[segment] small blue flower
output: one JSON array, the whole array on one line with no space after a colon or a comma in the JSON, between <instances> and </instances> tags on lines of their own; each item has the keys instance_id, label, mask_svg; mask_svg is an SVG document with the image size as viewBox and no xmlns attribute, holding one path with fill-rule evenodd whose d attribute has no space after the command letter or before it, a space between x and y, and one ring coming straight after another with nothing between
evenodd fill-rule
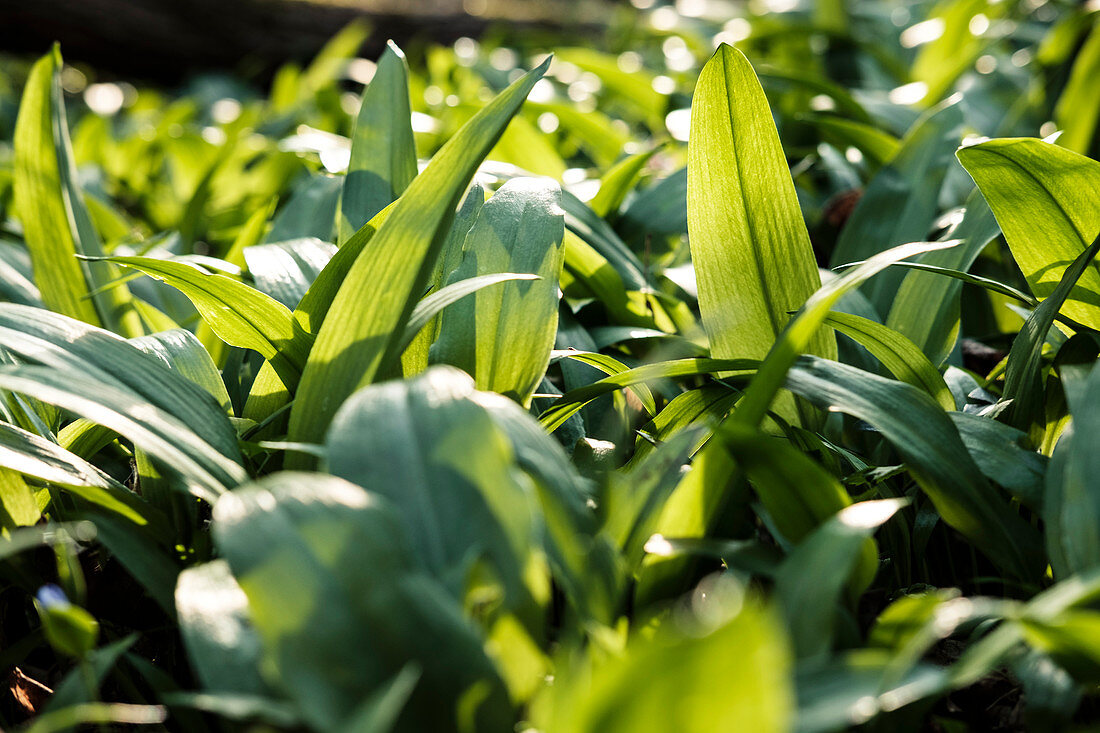
<instances>
[{"instance_id":1,"label":"small blue flower","mask_svg":"<svg viewBox=\"0 0 1100 733\"><path fill-rule=\"evenodd\" d=\"M63 589L57 585L52 583L41 586L36 593L36 598L40 605L45 609L56 608L60 609L65 608L71 605Z\"/></svg>"}]
</instances>

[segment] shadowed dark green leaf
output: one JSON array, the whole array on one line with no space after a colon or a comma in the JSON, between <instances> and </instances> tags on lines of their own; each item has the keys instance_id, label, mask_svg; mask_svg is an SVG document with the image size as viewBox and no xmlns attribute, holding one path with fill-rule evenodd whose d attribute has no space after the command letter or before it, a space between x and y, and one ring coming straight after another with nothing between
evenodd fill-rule
<instances>
[{"instance_id":1,"label":"shadowed dark green leaf","mask_svg":"<svg viewBox=\"0 0 1100 733\"><path fill-rule=\"evenodd\" d=\"M823 407L848 413L873 425L894 447L923 491L929 496L943 520L967 537L1000 567L1020 579L1034 581L1042 563L1038 534L995 489L988 484L966 450L954 426L941 407L924 393L909 385L890 380L840 364L806 356L788 373L787 388Z\"/></svg>"},{"instance_id":2,"label":"shadowed dark green leaf","mask_svg":"<svg viewBox=\"0 0 1100 733\"><path fill-rule=\"evenodd\" d=\"M861 557L866 560L866 542L880 525L884 523L907 503L899 498L856 503L846 507L824 522L798 545L779 568L776 579L776 592L784 609L796 654L801 659L812 660L826 658L832 646L837 615L835 609L840 600L841 592ZM877 552L870 556L877 562Z\"/></svg>"},{"instance_id":3,"label":"shadowed dark green leaf","mask_svg":"<svg viewBox=\"0 0 1100 733\"><path fill-rule=\"evenodd\" d=\"M262 641L265 665L292 697L305 720L316 729L343 729L362 701L383 686L412 661L421 668L421 677L399 721L398 730L459 731L456 704L475 685L486 687L468 712L482 729L500 729L511 724L512 714L501 682L482 649L482 643L444 588L423 574L397 511L384 499L333 475L282 473L225 495L214 510L214 536L248 601L251 620Z\"/></svg>"}]
</instances>

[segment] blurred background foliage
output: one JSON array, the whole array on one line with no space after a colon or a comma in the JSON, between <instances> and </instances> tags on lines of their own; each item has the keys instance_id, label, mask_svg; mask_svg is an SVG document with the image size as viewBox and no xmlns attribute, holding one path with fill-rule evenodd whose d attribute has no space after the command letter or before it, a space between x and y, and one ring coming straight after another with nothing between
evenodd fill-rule
<instances>
[{"instance_id":1,"label":"blurred background foliage","mask_svg":"<svg viewBox=\"0 0 1100 733\"><path fill-rule=\"evenodd\" d=\"M567 257L557 346L608 352L581 363L556 358L534 402L537 409L553 404L543 390L573 389L641 364L708 353L696 315L697 284L687 244L687 141L692 93L703 65L723 41L745 51L763 84L820 266L835 268L895 244L938 238L972 211L967 261L939 261L987 280L962 284L961 326L918 344L934 370L945 366L953 400L974 412L996 406L1006 352L1029 314L1010 293L1029 285L955 159L956 147L994 137L1059 137L1062 147L1096 158L1100 112L1100 9L1094 4L1036 0L845 1L711 0L557 3L469 1L409 7L293 3L139 4L149 25L113 43L96 27L132 28L106 4L1 6L5 48L40 55L55 20L66 56L59 77L72 149L91 224L111 255L175 257L253 284L292 307L320 268L301 257L297 281L265 280L261 260L247 261L260 244L305 241L298 254L347 237L334 226L360 107L387 38L397 37L407 58L415 157L429 160L487 102L553 51L552 63L477 175L486 188L525 173L554 178L565 191ZM619 699L684 700L678 678L652 674L679 664L701 675L695 694L718 700L724 680L737 680L733 715L760 715L759 728L836 730L909 705L910 723L936 706L937 724L991 728L993 715L1016 715L1020 685L990 674L1025 634L1030 648L1010 660L1037 702L1028 712L1036 721L1066 723L1095 677L1094 611L1066 617L1095 595L1096 576L1074 577L1023 603L1053 578L1007 579L940 519L879 434L833 415L827 438L797 427L792 432L821 465L778 452L774 462L804 470L845 500L879 499L866 516L822 522L803 544L767 544L790 528L768 524L778 513L742 494L711 536L646 542L650 525L605 526L626 549L602 568L594 551L582 567L631 608L627 625L606 598L606 627L572 629L544 587L499 616L479 617L477 577L460 601L485 638L452 634L456 650L489 649L515 700L550 730L599 730L606 719L632 730L651 708L614 707ZM172 544L156 547L157 567L114 562L135 552L105 519L93 559L78 525L50 552L4 570L21 593L54 576L97 620L47 590L37 601L52 627L31 624L26 592L5 608L3 662L28 660L56 685L68 669L46 649L67 650L115 673L120 698L159 702L201 678L226 682L217 652L176 633L174 614L199 616L203 588L224 589L230 571L215 557L214 542L239 576L264 570L263 502L255 485L215 523L257 533L254 547L227 530L215 539L195 506L172 515ZM668 486L698 436L685 431L661 454L645 438L678 426L643 420L650 402L723 415L733 403L726 384L683 391L666 379L649 390L605 396L554 434L573 456L561 464L590 478L610 505L639 474L612 474L611 467L644 465L653 493ZM13 200L13 130L31 62L12 54L0 66L0 293L12 303L41 304ZM757 584L775 583L783 613L826 607L810 631L780 631L777 612L732 577L684 596L635 583L646 555L722 557ZM221 371L227 410L239 421L263 360L221 343L185 296L151 278L137 277L130 289L174 323L192 328ZM1019 449L1017 432L981 436L1005 449L979 467L1010 496L1034 496L1069 410L1052 380L1036 451ZM312 709L309 669L296 688L298 707L219 701L218 715L286 729L306 723L323 730L330 711ZM322 541L351 525L319 504L301 510L302 545L317 555L354 550ZM882 523L883 573L863 597L844 586L864 540ZM1013 636L990 634L949 672L916 662L927 653L958 663L960 648L936 644L963 626L978 638L991 619L1014 618ZM901 275L879 278L845 307L891 326ZM286 446L252 442L267 424L242 427L244 462L253 478L272 472ZM822 545L845 550L821 596L803 595ZM97 443L87 456L121 481L129 475L129 453ZM274 655L286 680L312 652L309 632ZM278 628L284 583L248 588L273 591L253 620ZM842 361L882 373L869 351L841 337ZM302 479L279 473L260 488L291 502ZM356 531L372 537L382 511L354 511ZM349 559L334 570L333 588L362 581ZM383 686L403 702L411 689L404 669ZM345 654L344 638L334 631L323 638L324 653ZM348 484L329 476L317 495L347 495ZM553 654L563 682L540 688ZM474 413L474 399L462 394L449 409ZM661 635L646 630L678 602ZM1000 599L959 600L951 587ZM257 690L269 694L254 665L244 664ZM910 329L920 324L920 302L908 306ZM742 461L761 447L742 436ZM302 588L319 573L297 566ZM394 559L394 579L415 575ZM187 29L202 29L198 46L186 41ZM563 627L585 640L552 638ZM703 730L730 724L698 717ZM792 670L788 633L801 660ZM483 693L488 701L504 696L500 685ZM82 701L78 676L67 700Z\"/></svg>"}]
</instances>

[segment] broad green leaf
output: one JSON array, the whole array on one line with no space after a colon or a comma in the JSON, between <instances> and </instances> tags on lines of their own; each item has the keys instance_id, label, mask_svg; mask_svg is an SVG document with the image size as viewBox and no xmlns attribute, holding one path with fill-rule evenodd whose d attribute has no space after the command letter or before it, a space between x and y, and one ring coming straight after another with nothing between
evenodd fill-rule
<instances>
[{"instance_id":1,"label":"broad green leaf","mask_svg":"<svg viewBox=\"0 0 1100 733\"><path fill-rule=\"evenodd\" d=\"M540 729L572 733L623 733L641 731L680 731L684 733L724 730L749 730L770 733L788 730L794 702L789 675L790 659L784 634L770 611L742 598L745 591L728 577L707 579L693 595L691 606L700 617L666 621L651 635L637 634L621 653L600 661L580 660L558 670L546 696L536 702L535 717Z\"/></svg>"},{"instance_id":2,"label":"broad green leaf","mask_svg":"<svg viewBox=\"0 0 1100 733\"><path fill-rule=\"evenodd\" d=\"M776 579L776 593L784 609L796 655L803 660L821 660L830 653L835 631L837 606L843 588L860 558L867 559L867 541L878 527L892 517L907 502L901 498L856 503L844 508L822 524L795 548L780 567ZM877 552L870 555L877 564Z\"/></svg>"},{"instance_id":3,"label":"broad green leaf","mask_svg":"<svg viewBox=\"0 0 1100 733\"><path fill-rule=\"evenodd\" d=\"M35 64L27 80L14 135L15 160L13 177L15 202L33 264L36 284L47 308L97 326L101 325L129 336L145 332L132 307L131 297L124 284L101 291L100 287L118 279L117 270L108 264L80 263L76 255L102 256L102 247L87 211L77 181L60 80L61 56L57 46Z\"/></svg>"},{"instance_id":4,"label":"broad green leaf","mask_svg":"<svg viewBox=\"0 0 1100 733\"><path fill-rule=\"evenodd\" d=\"M996 490L987 483L960 439L956 429L941 407L924 393L909 385L890 380L843 365L806 356L788 374L787 387L822 407L848 413L873 425L894 448L906 463L908 470L933 503L941 517L970 540L1001 568L1022 580L1034 581L1042 563L1039 540L1036 532Z\"/></svg>"},{"instance_id":5,"label":"broad green leaf","mask_svg":"<svg viewBox=\"0 0 1100 733\"><path fill-rule=\"evenodd\" d=\"M798 309L821 286L820 278L797 197L767 101L752 68L741 52L723 44L702 70L693 100L688 171L688 217L689 241L698 283L700 309L714 358L763 358L788 323L790 312ZM835 342L831 334L814 332L807 341L808 352L827 357L835 356ZM799 419L789 397L777 412L792 420Z\"/></svg>"},{"instance_id":6,"label":"broad green leaf","mask_svg":"<svg viewBox=\"0 0 1100 733\"><path fill-rule=\"evenodd\" d=\"M391 40L378 62L374 76L364 92L352 137L350 162L343 185L338 212L339 241L343 243L380 211L400 196L417 174L417 160L412 128L408 84L408 71L403 53Z\"/></svg>"},{"instance_id":7,"label":"broad green leaf","mask_svg":"<svg viewBox=\"0 0 1100 733\"><path fill-rule=\"evenodd\" d=\"M1100 210L1093 204L1100 193L1100 163L1060 147L1035 139L1007 138L989 141L960 149L956 156L977 184L996 217L1014 258L1035 296L1040 299L1049 297L1062 279L1066 268L1086 249L1100 231ZM1093 328L1100 326L1100 272L1095 263L1089 263L1061 311L1071 318Z\"/></svg>"},{"instance_id":8,"label":"broad green leaf","mask_svg":"<svg viewBox=\"0 0 1100 733\"><path fill-rule=\"evenodd\" d=\"M268 360L283 382L293 386L299 380L309 352L308 337L301 334L301 328L285 306L261 292L225 275L182 262L144 257L115 257L109 259L120 265L139 270L178 289L190 299L213 330L226 344L255 350Z\"/></svg>"},{"instance_id":9,"label":"broad green leaf","mask_svg":"<svg viewBox=\"0 0 1100 733\"><path fill-rule=\"evenodd\" d=\"M1095 82L1100 70L1100 26L1095 26L1074 59L1068 82L1062 92L1054 109L1054 120L1062 131L1057 144L1078 153L1088 154L1094 138L1100 113L1100 87Z\"/></svg>"},{"instance_id":10,"label":"broad green leaf","mask_svg":"<svg viewBox=\"0 0 1100 733\"><path fill-rule=\"evenodd\" d=\"M227 489L244 481L247 476L241 466L225 457L178 419L131 392L74 372L63 372L37 366L12 366L0 368L0 388L29 395L92 420L130 439L185 479L193 494L211 502Z\"/></svg>"},{"instance_id":11,"label":"broad green leaf","mask_svg":"<svg viewBox=\"0 0 1100 733\"><path fill-rule=\"evenodd\" d=\"M927 272L910 272L904 278L895 296L885 324L912 340L934 365L940 366L954 348L959 329L962 283L954 279ZM920 263L962 271L968 270L983 249L999 232L999 227L990 209L978 191L974 191L967 199L961 220L944 235L943 240L963 240L959 246L945 251L928 253L919 259Z\"/></svg>"},{"instance_id":12,"label":"broad green leaf","mask_svg":"<svg viewBox=\"0 0 1100 733\"><path fill-rule=\"evenodd\" d=\"M959 103L945 103L922 116L903 139L898 154L873 177L840 234L831 258L834 266L867 259L876 254L904 243L926 239L939 213L939 194L948 169L955 165L954 153L962 136L963 113ZM878 275L861 288L883 318L888 314L904 274L899 271L890 271Z\"/></svg>"},{"instance_id":13,"label":"broad green leaf","mask_svg":"<svg viewBox=\"0 0 1100 733\"><path fill-rule=\"evenodd\" d=\"M511 725L512 716L502 684L482 649L482 643L447 591L423 574L398 512L384 499L337 477L314 474L281 473L224 495L214 509L214 537L248 601L249 613L262 642L264 663L310 725L319 730L343 729L364 699L412 662L421 668L421 677L398 723L398 730L458 731L457 704L475 686L484 687L472 715L479 729L499 730Z\"/></svg>"},{"instance_id":14,"label":"broad green leaf","mask_svg":"<svg viewBox=\"0 0 1100 733\"><path fill-rule=\"evenodd\" d=\"M371 383L395 367L405 326L433 271L457 204L475 171L536 82L548 69L548 60L508 88L470 120L435 156L427 169L414 180L375 235L366 244L349 271L317 333L290 416L289 439L297 441L320 441L340 404L359 386Z\"/></svg>"},{"instance_id":15,"label":"broad green leaf","mask_svg":"<svg viewBox=\"0 0 1100 733\"><path fill-rule=\"evenodd\" d=\"M531 485L517 472L510 444L484 409L471 400L474 385L460 371L436 367L409 381L394 381L366 387L347 400L334 419L325 447L328 470L392 501L413 543L416 558L461 601L471 573L479 560L488 561L506 593L505 603L514 608L526 601L523 574L531 548L535 518Z\"/></svg>"},{"instance_id":16,"label":"broad green leaf","mask_svg":"<svg viewBox=\"0 0 1100 733\"><path fill-rule=\"evenodd\" d=\"M161 359L149 354L111 333L49 311L10 304L0 304L0 345L25 361L52 367L62 373L70 372L96 380L101 384L127 389L161 410L170 414L204 436L204 440L232 461L241 461L235 432L223 408L198 384L187 379L187 375L166 367ZM204 368L198 367L187 371L198 375ZM205 380L212 377L207 364Z\"/></svg>"},{"instance_id":17,"label":"broad green leaf","mask_svg":"<svg viewBox=\"0 0 1100 733\"><path fill-rule=\"evenodd\" d=\"M533 480L541 509L542 537L556 581L563 589L569 603L578 609L584 618L593 618L610 624L616 611L617 600L612 589L620 578L609 548L601 543L602 538L592 539L596 526L594 513L590 508L593 490L577 473L564 450L528 413L511 400L495 393L474 392L468 397L483 409L509 440L518 466Z\"/></svg>"},{"instance_id":18,"label":"broad green leaf","mask_svg":"<svg viewBox=\"0 0 1100 733\"><path fill-rule=\"evenodd\" d=\"M430 351L431 361L458 366L474 377L478 389L499 392L526 406L547 369L557 330L558 286L562 267L564 224L559 184L549 179L514 178L504 185L482 208L466 238L462 262L450 277L452 283L482 275L507 272L530 273L541 278L534 282L506 282L500 287L477 292L474 297L456 304L442 315L439 338Z\"/></svg>"},{"instance_id":19,"label":"broad green leaf","mask_svg":"<svg viewBox=\"0 0 1100 733\"><path fill-rule=\"evenodd\" d=\"M912 341L891 328L859 316L834 311L826 318L825 323L841 333L850 337L870 352L898 380L912 385L926 392L946 411L953 411L956 407L954 398L942 376L936 368Z\"/></svg>"}]
</instances>

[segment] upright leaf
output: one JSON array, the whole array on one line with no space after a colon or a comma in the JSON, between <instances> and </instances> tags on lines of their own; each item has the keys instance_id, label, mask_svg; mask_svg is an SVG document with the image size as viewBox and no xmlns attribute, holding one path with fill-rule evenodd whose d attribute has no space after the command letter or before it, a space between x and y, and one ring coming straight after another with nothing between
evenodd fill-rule
<instances>
[{"instance_id":1,"label":"upright leaf","mask_svg":"<svg viewBox=\"0 0 1100 733\"><path fill-rule=\"evenodd\" d=\"M15 158L13 175L15 202L31 257L36 281L44 303L50 309L91 324L119 331L128 336L141 335L144 331L132 305L132 299L124 283L104 290L100 288L118 278L117 269L107 264L80 263L76 255L101 256L102 249L76 181L76 172L66 119L60 79L61 55L57 46L33 66L24 91L14 136Z\"/></svg>"},{"instance_id":2,"label":"upright leaf","mask_svg":"<svg viewBox=\"0 0 1100 733\"><path fill-rule=\"evenodd\" d=\"M482 110L442 147L426 170L413 181L375 236L370 239L349 271L332 304L311 351L290 418L289 435L292 440L319 441L342 401L361 385L368 384L394 367L399 355L404 326L430 278L457 205L475 171L533 87L549 67L549 60L513 84Z\"/></svg>"},{"instance_id":3,"label":"upright leaf","mask_svg":"<svg viewBox=\"0 0 1100 733\"><path fill-rule=\"evenodd\" d=\"M325 446L329 471L389 499L397 509L419 561L461 600L472 569L479 560L487 560L502 584L510 607L522 602L526 596L522 575L532 543L533 511L529 486L515 470L510 444L484 409L469 399L474 389L469 379L454 369L435 368L410 381L393 381L364 388L347 401L334 420Z\"/></svg>"},{"instance_id":4,"label":"upright leaf","mask_svg":"<svg viewBox=\"0 0 1100 733\"><path fill-rule=\"evenodd\" d=\"M740 52L723 43L703 69L694 95L690 137L687 195L689 240L697 275L700 309L714 358L763 358L796 310L820 287L820 278L789 170L767 101L749 62ZM830 358L836 354L833 335L819 331L810 339L809 352ZM794 416L790 400L779 412Z\"/></svg>"},{"instance_id":5,"label":"upright leaf","mask_svg":"<svg viewBox=\"0 0 1100 733\"><path fill-rule=\"evenodd\" d=\"M563 259L564 221L558 184L550 179L519 178L509 181L485 204L466 238L463 262L449 279L451 283L482 275L509 272L539 275L539 281L511 281L494 288L482 290L449 308L443 315L439 339L431 351L432 360L458 366L473 376L478 389L499 392L526 406L546 370L557 331L558 311L558 287Z\"/></svg>"},{"instance_id":6,"label":"upright leaf","mask_svg":"<svg viewBox=\"0 0 1100 733\"><path fill-rule=\"evenodd\" d=\"M417 174L416 148L411 125L411 112L408 87L408 71L403 52L391 40L378 62L375 74L364 92L352 137L350 162L343 185L338 211L338 241L342 243L380 211L400 196Z\"/></svg>"},{"instance_id":7,"label":"upright leaf","mask_svg":"<svg viewBox=\"0 0 1100 733\"><path fill-rule=\"evenodd\" d=\"M1052 293L1069 265L1088 247L1100 231L1100 208L1094 204L1100 196L1100 162L1038 139L1006 138L993 140L960 149L956 156L977 184L996 217L1015 260L1036 297L1043 299ZM1089 263L1061 311L1069 317L1093 328L1100 328L1100 270L1095 263Z\"/></svg>"}]
</instances>

